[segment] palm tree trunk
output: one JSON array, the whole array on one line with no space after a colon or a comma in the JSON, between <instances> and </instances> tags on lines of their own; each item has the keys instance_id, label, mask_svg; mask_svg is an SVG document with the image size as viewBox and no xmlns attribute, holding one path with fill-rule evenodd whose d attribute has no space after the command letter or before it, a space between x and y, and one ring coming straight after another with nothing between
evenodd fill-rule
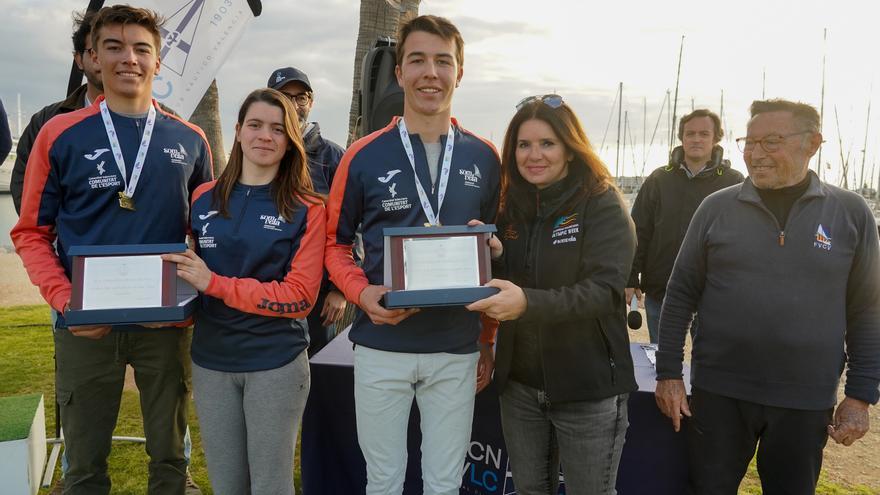
<instances>
[{"instance_id":1,"label":"palm tree trunk","mask_svg":"<svg viewBox=\"0 0 880 495\"><path fill-rule=\"evenodd\" d=\"M224 149L221 122L219 112L219 95L215 79L209 87L194 111L190 119L191 122L201 127L205 134L211 149L213 161L212 165L214 177L219 176L226 164L226 154Z\"/></svg>"},{"instance_id":2,"label":"palm tree trunk","mask_svg":"<svg viewBox=\"0 0 880 495\"><path fill-rule=\"evenodd\" d=\"M361 85L362 67L362 61L370 48L379 36L385 36L396 37L399 25L417 16L420 0L402 0L398 1L380 0L361 0L360 9L360 20L354 64L352 100L350 110L348 145L359 137L358 120L360 113L360 101L359 94Z\"/></svg>"}]
</instances>

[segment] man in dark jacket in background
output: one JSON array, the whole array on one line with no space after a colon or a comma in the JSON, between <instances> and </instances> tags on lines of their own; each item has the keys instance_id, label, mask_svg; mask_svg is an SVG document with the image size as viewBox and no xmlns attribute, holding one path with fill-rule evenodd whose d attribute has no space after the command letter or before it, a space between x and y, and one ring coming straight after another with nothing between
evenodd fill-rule
<instances>
[{"instance_id":1,"label":"man in dark jacket in background","mask_svg":"<svg viewBox=\"0 0 880 495\"><path fill-rule=\"evenodd\" d=\"M721 189L742 182L743 174L730 168L730 161L722 159L723 149L718 145L723 135L720 117L707 109L697 109L680 120L678 136L683 144L674 149L668 165L657 169L646 179L637 196L631 213L637 230L637 248L626 291L627 304L631 301L634 294L644 303L650 340L653 344L658 342L660 312L672 267L693 214L706 196ZM695 320L692 330L692 334L698 325Z\"/></svg>"},{"instance_id":2,"label":"man in dark jacket in background","mask_svg":"<svg viewBox=\"0 0 880 495\"><path fill-rule=\"evenodd\" d=\"M0 163L1 165L11 151L12 141L11 133L6 112L1 99L0 99Z\"/></svg>"},{"instance_id":3,"label":"man in dark jacket in background","mask_svg":"<svg viewBox=\"0 0 880 495\"><path fill-rule=\"evenodd\" d=\"M86 77L87 83L81 86L63 100L48 105L33 115L29 123L22 132L16 150L17 156L13 168L10 187L16 212L20 213L22 193L27 162L34 142L43 125L56 115L68 113L89 105L101 95L103 91L99 66L93 62L90 54L92 43L90 35L93 13L75 14L74 19L75 30L72 36L74 61Z\"/></svg>"},{"instance_id":4,"label":"man in dark jacket in background","mask_svg":"<svg viewBox=\"0 0 880 495\"><path fill-rule=\"evenodd\" d=\"M333 179L344 151L339 145L321 136L319 124L307 120L314 101L314 93L307 75L297 68L287 67L275 70L269 77L267 86L285 94L296 107L308 159L310 173L315 191L324 194L329 194ZM328 279L326 272L315 305L321 311L312 311L308 317L310 343L307 355L312 356L323 348L330 339L329 334L331 325L340 320L345 311L346 301L343 295Z\"/></svg>"}]
</instances>

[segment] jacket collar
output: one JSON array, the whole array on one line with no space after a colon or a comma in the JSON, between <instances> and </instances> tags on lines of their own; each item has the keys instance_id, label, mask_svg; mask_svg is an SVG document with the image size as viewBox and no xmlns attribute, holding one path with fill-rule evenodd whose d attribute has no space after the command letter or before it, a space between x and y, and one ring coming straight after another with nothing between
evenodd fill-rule
<instances>
[{"instance_id":1,"label":"jacket collar","mask_svg":"<svg viewBox=\"0 0 880 495\"><path fill-rule=\"evenodd\" d=\"M539 189L533 185L528 185L537 199L537 215L545 217L553 213L563 206L578 190L578 186L584 179L576 173L569 173L566 177L543 189Z\"/></svg>"},{"instance_id":2,"label":"jacket collar","mask_svg":"<svg viewBox=\"0 0 880 495\"><path fill-rule=\"evenodd\" d=\"M740 190L737 195L737 199L744 202L756 204L763 204L759 195L757 189L751 181L749 176L743 182ZM811 170L807 172L810 177L810 183L806 191L801 197L801 199L807 199L817 197L826 197L826 192L822 183L816 174Z\"/></svg>"},{"instance_id":3,"label":"jacket collar","mask_svg":"<svg viewBox=\"0 0 880 495\"><path fill-rule=\"evenodd\" d=\"M321 140L321 136L319 124L316 122L309 122L303 136L303 139L306 151L311 153L316 152Z\"/></svg>"},{"instance_id":4,"label":"jacket collar","mask_svg":"<svg viewBox=\"0 0 880 495\"><path fill-rule=\"evenodd\" d=\"M71 111L85 107L85 98L87 90L87 85L83 84L67 96L60 104L60 108Z\"/></svg>"}]
</instances>

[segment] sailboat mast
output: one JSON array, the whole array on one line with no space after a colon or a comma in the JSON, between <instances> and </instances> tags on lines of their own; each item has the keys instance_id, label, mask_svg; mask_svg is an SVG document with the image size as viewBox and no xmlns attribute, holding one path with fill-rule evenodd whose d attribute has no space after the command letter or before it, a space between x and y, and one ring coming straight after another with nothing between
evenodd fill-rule
<instances>
[{"instance_id":1,"label":"sailboat mast","mask_svg":"<svg viewBox=\"0 0 880 495\"><path fill-rule=\"evenodd\" d=\"M671 152L675 134L676 117L677 113L677 104L679 91L680 75L683 51L683 45L685 37L683 34L681 38L677 72L673 107L671 115L670 136L669 134L670 152Z\"/></svg>"},{"instance_id":2,"label":"sailboat mast","mask_svg":"<svg viewBox=\"0 0 880 495\"><path fill-rule=\"evenodd\" d=\"M869 134L868 135L869 128L871 108L871 99L869 95L867 111L866 124L865 137L862 152L862 160L860 173L860 177L858 187L860 192L865 185L864 178L865 180L865 164L867 152L867 146Z\"/></svg>"},{"instance_id":3,"label":"sailboat mast","mask_svg":"<svg viewBox=\"0 0 880 495\"><path fill-rule=\"evenodd\" d=\"M643 132L642 136L643 140L643 165L647 160L647 102L647 98L643 96Z\"/></svg>"},{"instance_id":4,"label":"sailboat mast","mask_svg":"<svg viewBox=\"0 0 880 495\"><path fill-rule=\"evenodd\" d=\"M834 108L835 119L837 130L840 156L842 172L842 177L838 185L844 189L848 189L848 182L847 178L848 172L848 160L845 160L843 152L842 137L840 131L839 121L837 107L835 103Z\"/></svg>"},{"instance_id":5,"label":"sailboat mast","mask_svg":"<svg viewBox=\"0 0 880 495\"><path fill-rule=\"evenodd\" d=\"M620 167L621 138L622 112L622 99L623 83L620 81L619 86L618 113L617 145L616 168L615 177L619 177Z\"/></svg>"}]
</instances>

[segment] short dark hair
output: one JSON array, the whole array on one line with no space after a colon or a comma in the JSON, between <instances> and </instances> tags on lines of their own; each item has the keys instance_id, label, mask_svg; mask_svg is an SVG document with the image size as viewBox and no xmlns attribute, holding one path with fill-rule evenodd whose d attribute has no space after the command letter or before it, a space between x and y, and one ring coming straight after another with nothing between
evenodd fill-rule
<instances>
[{"instance_id":1,"label":"short dark hair","mask_svg":"<svg viewBox=\"0 0 880 495\"><path fill-rule=\"evenodd\" d=\"M153 35L157 52L161 49L161 40L160 27L164 24L164 19L157 13L147 9L132 7L128 5L114 5L109 7L105 7L99 10L92 21L91 33L93 48L97 49L98 39L100 29L106 25L126 25L131 24L138 25L144 28Z\"/></svg>"},{"instance_id":2,"label":"short dark hair","mask_svg":"<svg viewBox=\"0 0 880 495\"><path fill-rule=\"evenodd\" d=\"M414 32L421 31L436 35L448 41L453 41L455 45L455 57L459 67L463 66L463 52L464 42L460 33L454 24L446 18L432 15L423 15L414 18L401 26L398 33L398 41L396 49L396 62L399 67L402 63L404 54L404 46L407 37Z\"/></svg>"},{"instance_id":3,"label":"short dark hair","mask_svg":"<svg viewBox=\"0 0 880 495\"><path fill-rule=\"evenodd\" d=\"M795 121L802 130L817 133L821 132L821 122L820 116L816 108L809 104L782 99L773 99L769 100L757 100L753 101L750 107L750 113L752 118L761 113L784 111L791 113Z\"/></svg>"},{"instance_id":4,"label":"short dark hair","mask_svg":"<svg viewBox=\"0 0 880 495\"><path fill-rule=\"evenodd\" d=\"M724 134L722 127L721 120L719 116L713 112L707 109L697 109L682 117L679 124L678 135L679 141L683 140L684 127L687 122L696 118L708 117L713 121L714 131L713 142L717 143L721 140Z\"/></svg>"},{"instance_id":5,"label":"short dark hair","mask_svg":"<svg viewBox=\"0 0 880 495\"><path fill-rule=\"evenodd\" d=\"M86 42L91 32L92 22L96 13L95 11L85 11L81 12L73 12L73 21L74 31L71 37L74 49L74 53L82 54L86 49Z\"/></svg>"}]
</instances>

